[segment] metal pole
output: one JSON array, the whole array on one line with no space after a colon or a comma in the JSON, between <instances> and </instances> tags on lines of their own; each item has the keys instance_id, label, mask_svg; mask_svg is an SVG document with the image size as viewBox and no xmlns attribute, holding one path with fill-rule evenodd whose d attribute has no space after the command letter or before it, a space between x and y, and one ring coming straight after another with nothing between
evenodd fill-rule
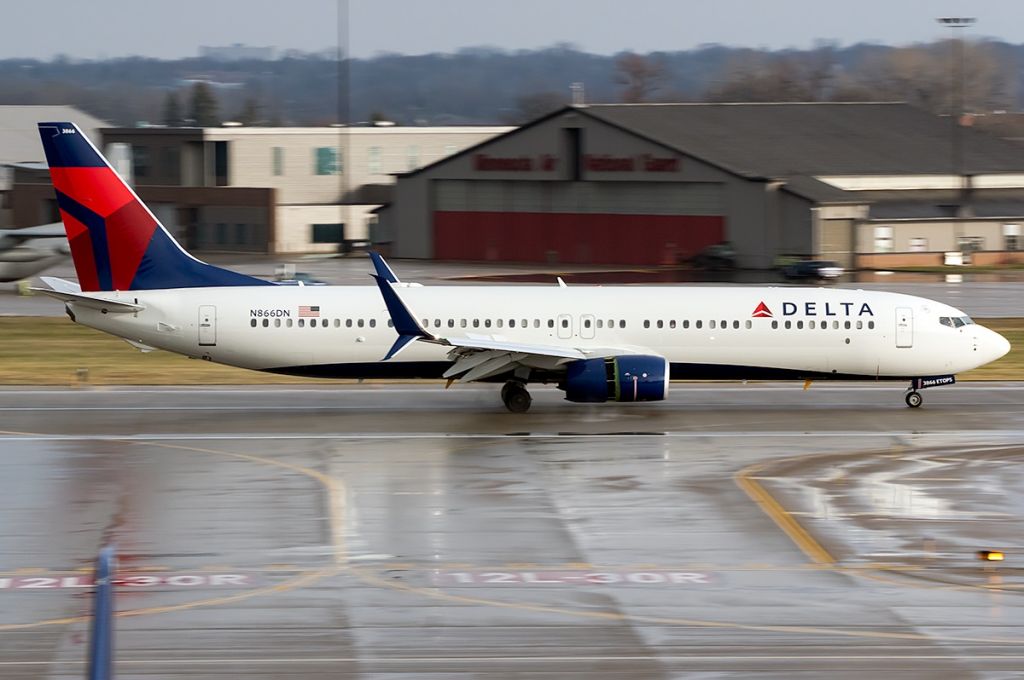
<instances>
[{"instance_id":1,"label":"metal pole","mask_svg":"<svg viewBox=\"0 0 1024 680\"><path fill-rule=\"evenodd\" d=\"M344 231L351 229L349 222L349 213L346 208L348 188L348 171L353 161L349 154L350 129L350 63L348 51L349 41L349 0L337 0L337 122L339 136L336 167L339 177L339 202L341 206L341 216Z\"/></svg>"},{"instance_id":2,"label":"metal pole","mask_svg":"<svg viewBox=\"0 0 1024 680\"><path fill-rule=\"evenodd\" d=\"M114 607L113 580L116 569L116 554L114 545L110 545L101 549L97 558L94 578L95 586L94 604L89 645L88 680L111 680L113 676L113 617Z\"/></svg>"},{"instance_id":3,"label":"metal pole","mask_svg":"<svg viewBox=\"0 0 1024 680\"><path fill-rule=\"evenodd\" d=\"M956 213L953 217L955 229L955 247L961 251L963 209L967 199L966 188L961 120L963 113L963 87L964 53L963 39L957 36L957 29L965 28L975 23L976 19L972 17L943 17L936 19L939 23L949 26L951 30L951 91L950 95L951 141L952 168L957 196Z\"/></svg>"}]
</instances>

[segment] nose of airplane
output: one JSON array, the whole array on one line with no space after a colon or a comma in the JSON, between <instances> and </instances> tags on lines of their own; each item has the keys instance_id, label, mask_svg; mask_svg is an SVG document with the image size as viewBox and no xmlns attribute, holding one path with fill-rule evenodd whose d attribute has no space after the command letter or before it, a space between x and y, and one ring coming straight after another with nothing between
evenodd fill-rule
<instances>
[{"instance_id":1,"label":"nose of airplane","mask_svg":"<svg viewBox=\"0 0 1024 680\"><path fill-rule=\"evenodd\" d=\"M979 339L978 347L979 353L985 357L986 363L994 361L1006 355L1010 351L1011 346L1008 340L1000 334L985 327L984 332Z\"/></svg>"}]
</instances>

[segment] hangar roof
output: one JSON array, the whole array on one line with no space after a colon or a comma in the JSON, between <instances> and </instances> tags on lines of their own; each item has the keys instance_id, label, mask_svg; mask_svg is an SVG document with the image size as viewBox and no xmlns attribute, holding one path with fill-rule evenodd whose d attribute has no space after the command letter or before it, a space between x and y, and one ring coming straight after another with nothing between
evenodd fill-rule
<instances>
[{"instance_id":1,"label":"hangar roof","mask_svg":"<svg viewBox=\"0 0 1024 680\"><path fill-rule=\"evenodd\" d=\"M716 104L697 103L691 104L631 104L587 105L579 111L748 177L782 178L800 175L887 175L948 173L952 170L950 120L903 103L766 103ZM966 126L961 129L966 173L1024 171L1024 146Z\"/></svg>"},{"instance_id":2,"label":"hangar roof","mask_svg":"<svg viewBox=\"0 0 1024 680\"><path fill-rule=\"evenodd\" d=\"M37 122L61 121L74 122L93 139L98 139L97 130L107 123L71 106L31 105L0 106L0 163L8 163L45 160L37 126Z\"/></svg>"}]
</instances>

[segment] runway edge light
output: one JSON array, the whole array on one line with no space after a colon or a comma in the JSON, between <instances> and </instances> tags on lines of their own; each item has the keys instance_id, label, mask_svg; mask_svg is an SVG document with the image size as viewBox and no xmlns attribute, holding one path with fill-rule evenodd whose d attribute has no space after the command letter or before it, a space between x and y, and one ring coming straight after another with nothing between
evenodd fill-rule
<instances>
[{"instance_id":1,"label":"runway edge light","mask_svg":"<svg viewBox=\"0 0 1024 680\"><path fill-rule=\"evenodd\" d=\"M978 550L977 555L978 559L984 561L1002 561L1006 558L1004 552L992 550Z\"/></svg>"}]
</instances>

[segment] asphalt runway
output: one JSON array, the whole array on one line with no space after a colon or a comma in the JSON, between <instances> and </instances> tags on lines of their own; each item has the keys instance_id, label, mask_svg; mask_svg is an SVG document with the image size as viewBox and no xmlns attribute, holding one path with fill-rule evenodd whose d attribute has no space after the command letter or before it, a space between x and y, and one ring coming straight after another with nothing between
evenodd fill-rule
<instances>
[{"instance_id":1,"label":"asphalt runway","mask_svg":"<svg viewBox=\"0 0 1024 680\"><path fill-rule=\"evenodd\" d=\"M118 678L822 678L1011 678L1024 668L1022 457L1024 383L966 384L927 390L921 410L904 408L901 385L674 385L668 403L573 406L552 389L536 389L530 414L506 414L492 385L439 388L413 385L288 388L3 389L0 400L0 678L83 678L91 563L100 544L116 542L122 566L116 583ZM973 557L983 547L1006 550L1004 563L983 564Z\"/></svg>"}]
</instances>

